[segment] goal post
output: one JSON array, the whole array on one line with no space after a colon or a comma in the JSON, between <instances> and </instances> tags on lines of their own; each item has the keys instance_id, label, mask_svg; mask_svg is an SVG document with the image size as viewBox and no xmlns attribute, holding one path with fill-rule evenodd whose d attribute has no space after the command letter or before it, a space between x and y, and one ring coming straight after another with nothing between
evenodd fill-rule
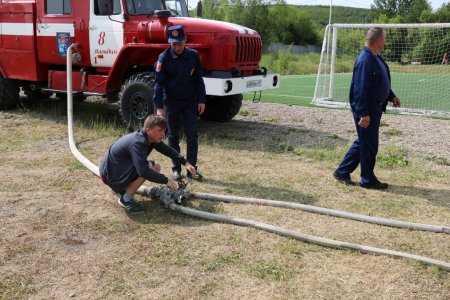
<instances>
[{"instance_id":1,"label":"goal post","mask_svg":"<svg viewBox=\"0 0 450 300\"><path fill-rule=\"evenodd\" d=\"M349 89L351 80L354 61L364 46L364 40L367 30L372 27L382 27L386 34L386 42L385 47L381 54L390 67L392 88L395 94L401 99L402 107L399 111L404 112L421 114L450 116L450 64L443 59L446 52L450 59L450 23L434 23L430 24L329 24L325 30L313 101L314 104L324 106L348 106Z\"/></svg>"}]
</instances>

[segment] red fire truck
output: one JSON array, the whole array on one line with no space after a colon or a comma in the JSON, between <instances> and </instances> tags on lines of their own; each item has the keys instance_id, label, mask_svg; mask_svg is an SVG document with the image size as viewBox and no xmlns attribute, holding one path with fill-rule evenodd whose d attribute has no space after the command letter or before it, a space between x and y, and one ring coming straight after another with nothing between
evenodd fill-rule
<instances>
[{"instance_id":1,"label":"red fire truck","mask_svg":"<svg viewBox=\"0 0 450 300\"><path fill-rule=\"evenodd\" d=\"M242 93L277 88L279 84L279 75L269 74L259 66L262 53L262 45L260 35L254 30L230 23L188 17L188 10L184 0L0 0L0 110L14 107L19 99L20 87L29 99L42 99L54 94L64 98L66 90L66 52L69 45L78 44L73 57L73 86L75 99L91 95L99 95L119 105L119 112L124 123L131 127L138 127L145 117L154 110L153 100L154 66L159 54L167 47L167 28L173 25L183 25L187 34L187 46L196 49L200 53L207 96L206 109L203 118L218 121L228 121L238 113L242 103Z\"/></svg>"}]
</instances>

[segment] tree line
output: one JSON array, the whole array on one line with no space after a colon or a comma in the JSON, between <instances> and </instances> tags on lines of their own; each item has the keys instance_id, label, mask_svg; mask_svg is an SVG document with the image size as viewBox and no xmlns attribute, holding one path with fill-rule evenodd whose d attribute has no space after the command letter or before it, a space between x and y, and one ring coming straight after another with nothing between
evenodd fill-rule
<instances>
[{"instance_id":1,"label":"tree line","mask_svg":"<svg viewBox=\"0 0 450 300\"><path fill-rule=\"evenodd\" d=\"M329 6L296 6L287 4L284 0L203 0L203 18L224 21L239 24L256 30L261 36L264 46L274 42L286 44L301 45L315 45L320 46L325 27L329 20ZM431 5L427 0L375 0L369 9L342 7L333 7L332 23L443 23L450 22L450 3L444 4L433 13Z\"/></svg>"}]
</instances>

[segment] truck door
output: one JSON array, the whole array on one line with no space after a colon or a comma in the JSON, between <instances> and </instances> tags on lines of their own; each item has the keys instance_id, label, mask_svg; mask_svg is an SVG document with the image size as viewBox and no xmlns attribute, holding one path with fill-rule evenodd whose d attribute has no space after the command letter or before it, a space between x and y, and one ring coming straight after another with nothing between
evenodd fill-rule
<instances>
[{"instance_id":1,"label":"truck door","mask_svg":"<svg viewBox=\"0 0 450 300\"><path fill-rule=\"evenodd\" d=\"M65 64L65 56L68 46L75 41L75 16L72 5L71 0L45 0L41 1L36 1L37 16L36 23L36 31L38 50L38 55L40 63L53 64Z\"/></svg>"},{"instance_id":2,"label":"truck door","mask_svg":"<svg viewBox=\"0 0 450 300\"><path fill-rule=\"evenodd\" d=\"M124 44L124 27L123 8L120 0L90 0L92 8L90 14L89 29L90 51L91 65L98 67L111 67L116 59L118 53Z\"/></svg>"},{"instance_id":3,"label":"truck door","mask_svg":"<svg viewBox=\"0 0 450 300\"><path fill-rule=\"evenodd\" d=\"M44 0L42 1L37 1L37 22L36 27L39 58L41 62L52 64L65 64L65 56L68 46L72 43L77 43L79 46L78 51L80 52L82 60L77 65L90 66L89 35L88 25L90 7L85 1L69 0Z\"/></svg>"}]
</instances>

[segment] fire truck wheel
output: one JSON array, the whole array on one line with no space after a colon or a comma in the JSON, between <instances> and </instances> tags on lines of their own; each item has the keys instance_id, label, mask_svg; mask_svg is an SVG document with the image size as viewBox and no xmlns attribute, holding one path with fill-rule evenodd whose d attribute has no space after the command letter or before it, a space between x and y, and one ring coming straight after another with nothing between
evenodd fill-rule
<instances>
[{"instance_id":1,"label":"fire truck wheel","mask_svg":"<svg viewBox=\"0 0 450 300\"><path fill-rule=\"evenodd\" d=\"M123 122L129 130L135 130L143 126L144 120L149 114L153 114L154 110L153 96L154 76L152 73L146 72L135 74L127 79L121 87L119 94L120 103L119 108L120 106L119 112Z\"/></svg>"},{"instance_id":2,"label":"fire truck wheel","mask_svg":"<svg viewBox=\"0 0 450 300\"><path fill-rule=\"evenodd\" d=\"M4 78L0 76L0 109L3 110L12 108L16 107L18 103L20 98L19 94L20 90L18 83L12 80L4 79Z\"/></svg>"},{"instance_id":3,"label":"fire truck wheel","mask_svg":"<svg viewBox=\"0 0 450 300\"><path fill-rule=\"evenodd\" d=\"M226 122L231 120L239 111L242 105L242 101L243 97L241 93L236 95L222 96L207 96L206 101L206 106L205 111L200 117L205 120L209 121Z\"/></svg>"},{"instance_id":4,"label":"fire truck wheel","mask_svg":"<svg viewBox=\"0 0 450 300\"><path fill-rule=\"evenodd\" d=\"M54 93L49 92L45 92L38 88L34 88L33 90L30 86L24 86L23 89L24 93L29 99L34 100L41 100L50 98L53 94Z\"/></svg>"},{"instance_id":5,"label":"fire truck wheel","mask_svg":"<svg viewBox=\"0 0 450 300\"><path fill-rule=\"evenodd\" d=\"M119 101L119 94L118 96L119 92L117 91L113 91L115 92L107 92L106 94L106 98L108 103L115 103Z\"/></svg>"}]
</instances>

